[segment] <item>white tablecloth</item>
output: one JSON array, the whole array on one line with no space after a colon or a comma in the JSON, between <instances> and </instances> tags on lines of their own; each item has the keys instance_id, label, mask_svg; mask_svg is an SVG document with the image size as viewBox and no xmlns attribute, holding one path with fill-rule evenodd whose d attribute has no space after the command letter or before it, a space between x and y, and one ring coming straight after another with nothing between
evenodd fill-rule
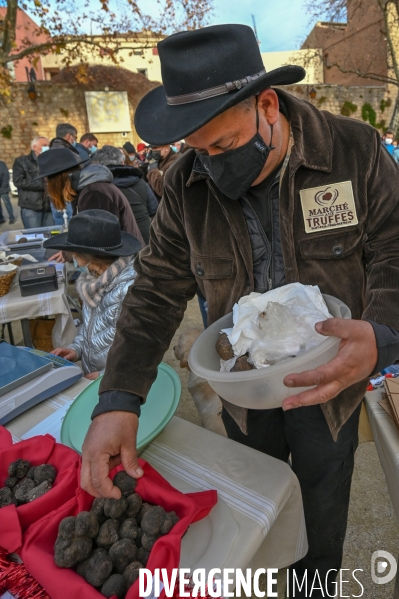
<instances>
[{"instance_id":1,"label":"white tablecloth","mask_svg":"<svg viewBox=\"0 0 399 599\"><path fill-rule=\"evenodd\" d=\"M0 298L0 324L30 318L35 318L43 316L56 316L56 322L53 331L53 343L54 347L58 347L67 345L71 343L76 334L76 330L68 303L65 290L65 283L59 281L59 286L58 290L52 292L23 297L21 295L17 276L14 280L11 288L8 294Z\"/></svg>"},{"instance_id":2,"label":"white tablecloth","mask_svg":"<svg viewBox=\"0 0 399 599\"><path fill-rule=\"evenodd\" d=\"M389 493L396 516L399 521L399 432L393 420L387 413L378 403L382 396L382 390L378 389L366 394L365 402L378 454L386 479Z\"/></svg>"}]
</instances>

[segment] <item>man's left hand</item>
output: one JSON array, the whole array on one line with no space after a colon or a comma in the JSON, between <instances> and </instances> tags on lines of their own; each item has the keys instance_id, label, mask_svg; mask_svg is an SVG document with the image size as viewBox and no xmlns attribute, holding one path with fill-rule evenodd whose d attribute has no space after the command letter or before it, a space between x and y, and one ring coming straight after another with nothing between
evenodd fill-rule
<instances>
[{"instance_id":1,"label":"man's left hand","mask_svg":"<svg viewBox=\"0 0 399 599\"><path fill-rule=\"evenodd\" d=\"M285 377L284 384L288 387L317 387L286 398L283 403L283 409L288 410L294 408L324 403L335 397L346 388L366 378L372 374L377 363L378 353L374 331L372 326L369 322L358 320L349 320L332 318L316 324L317 333L327 336L334 336L341 339L338 355L326 364L315 369L296 374L291 374Z\"/></svg>"}]
</instances>

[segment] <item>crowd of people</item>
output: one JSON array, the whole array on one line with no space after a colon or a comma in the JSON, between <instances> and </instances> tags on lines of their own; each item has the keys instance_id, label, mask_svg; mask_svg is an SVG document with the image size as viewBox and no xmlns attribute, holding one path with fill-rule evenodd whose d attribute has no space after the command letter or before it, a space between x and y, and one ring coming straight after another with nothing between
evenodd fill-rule
<instances>
[{"instance_id":1,"label":"crowd of people","mask_svg":"<svg viewBox=\"0 0 399 599\"><path fill-rule=\"evenodd\" d=\"M136 149L130 141L119 147L105 145L98 148L98 137L87 132L78 139L76 127L67 123L61 123L56 128L56 136L51 140L39 135L32 140L30 153L15 160L13 167L13 182L18 192L18 202L23 227L29 229L63 224L66 230L47 245L57 251L50 260L73 262L77 273L74 278L82 306L82 323L78 334L70 346L55 349L54 353L73 361L81 360L84 376L93 380L104 372L107 355L113 341L117 321L125 294L135 278L133 260L140 249L148 245L151 221L156 214L163 191L164 176L170 166L187 148L183 142L153 147L141 142ZM0 160L0 193L12 225L16 222L10 197L10 179L7 165ZM113 236L118 238L117 250L96 248L109 247ZM0 212L0 223L7 223ZM70 243L71 235L75 245Z\"/></svg>"},{"instance_id":2,"label":"crowd of people","mask_svg":"<svg viewBox=\"0 0 399 599\"><path fill-rule=\"evenodd\" d=\"M129 141L121 147L105 145L99 149L97 136L87 132L78 139L77 129L69 123L61 123L56 127L55 136L51 141L46 137L39 135L32 140L29 154L16 158L12 170L12 180L17 190L21 218L24 228L35 228L56 225L66 225L77 211L92 208L105 209L118 217L122 230L135 234L144 245L148 244L150 225L162 196L164 176L171 164L186 151L187 147L182 141L158 147L140 143L137 148ZM10 196L10 175L6 163L0 160L0 196L9 217L9 224L14 224L16 220ZM0 225L6 222L0 200ZM46 154L49 149L59 151Z\"/></svg>"}]
</instances>

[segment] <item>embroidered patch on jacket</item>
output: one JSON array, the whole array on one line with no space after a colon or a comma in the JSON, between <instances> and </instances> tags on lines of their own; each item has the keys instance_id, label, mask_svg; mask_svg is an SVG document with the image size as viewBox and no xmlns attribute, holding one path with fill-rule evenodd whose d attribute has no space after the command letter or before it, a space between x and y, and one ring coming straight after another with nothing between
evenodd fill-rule
<instances>
[{"instance_id":1,"label":"embroidered patch on jacket","mask_svg":"<svg viewBox=\"0 0 399 599\"><path fill-rule=\"evenodd\" d=\"M306 234L317 231L334 229L356 225L358 222L351 181L345 181L326 186L300 190L300 194Z\"/></svg>"}]
</instances>

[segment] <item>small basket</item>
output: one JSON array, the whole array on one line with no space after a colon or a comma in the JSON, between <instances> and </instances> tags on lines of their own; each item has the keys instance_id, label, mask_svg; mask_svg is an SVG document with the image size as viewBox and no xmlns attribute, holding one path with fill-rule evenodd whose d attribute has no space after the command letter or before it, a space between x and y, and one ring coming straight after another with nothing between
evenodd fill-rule
<instances>
[{"instance_id":1,"label":"small basket","mask_svg":"<svg viewBox=\"0 0 399 599\"><path fill-rule=\"evenodd\" d=\"M4 296L5 295L9 292L12 282L17 273L17 269L14 270L8 273L2 274L0 272L0 297Z\"/></svg>"},{"instance_id":2,"label":"small basket","mask_svg":"<svg viewBox=\"0 0 399 599\"><path fill-rule=\"evenodd\" d=\"M17 266L21 266L22 262L23 262L23 258L21 256L10 261L9 263L13 264Z\"/></svg>"}]
</instances>

